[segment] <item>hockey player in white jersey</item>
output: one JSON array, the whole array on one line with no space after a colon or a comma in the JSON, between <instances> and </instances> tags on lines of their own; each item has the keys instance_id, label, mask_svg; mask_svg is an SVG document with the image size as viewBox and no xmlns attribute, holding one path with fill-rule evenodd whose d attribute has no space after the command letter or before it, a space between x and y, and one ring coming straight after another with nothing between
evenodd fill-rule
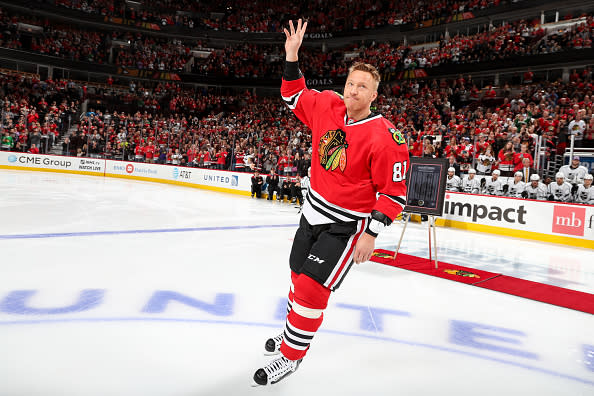
<instances>
[{"instance_id":1,"label":"hockey player in white jersey","mask_svg":"<svg viewBox=\"0 0 594 396\"><path fill-rule=\"evenodd\" d=\"M585 177L588 173L588 169L585 167L580 165L580 160L579 156L573 156L572 160L570 165L564 165L560 167L559 172L563 173L565 177L565 181L571 184L579 184L583 183Z\"/></svg>"},{"instance_id":2,"label":"hockey player in white jersey","mask_svg":"<svg viewBox=\"0 0 594 396\"><path fill-rule=\"evenodd\" d=\"M553 201L570 202L572 197L572 193L571 192L572 188L571 184L565 182L565 177L563 173L559 172L555 175L556 181L549 184L548 189L548 200Z\"/></svg>"},{"instance_id":3,"label":"hockey player in white jersey","mask_svg":"<svg viewBox=\"0 0 594 396\"><path fill-rule=\"evenodd\" d=\"M592 187L593 178L592 174L588 174L584 177L584 181L583 185L579 185L576 194L575 198L575 202L578 203L594 205L594 187Z\"/></svg>"},{"instance_id":4,"label":"hockey player in white jersey","mask_svg":"<svg viewBox=\"0 0 594 396\"><path fill-rule=\"evenodd\" d=\"M492 172L492 176L487 178L482 177L481 181L481 185L482 189L481 193L490 195L501 196L503 193L503 182L499 179L500 171L497 169Z\"/></svg>"},{"instance_id":5,"label":"hockey player in white jersey","mask_svg":"<svg viewBox=\"0 0 594 396\"><path fill-rule=\"evenodd\" d=\"M468 175L463 179L462 184L462 191L466 193L478 194L480 191L480 181L476 177L476 170L472 168L468 170Z\"/></svg>"},{"instance_id":6,"label":"hockey player in white jersey","mask_svg":"<svg viewBox=\"0 0 594 396\"><path fill-rule=\"evenodd\" d=\"M536 200L547 200L548 194L547 186L540 182L540 178L538 174L534 174L530 176L530 183L526 184L525 188L521 195L524 198Z\"/></svg>"},{"instance_id":7,"label":"hockey player in white jersey","mask_svg":"<svg viewBox=\"0 0 594 396\"><path fill-rule=\"evenodd\" d=\"M449 166L446 181L446 190L449 191L458 192L461 190L462 180L455 173L455 168Z\"/></svg>"},{"instance_id":8,"label":"hockey player in white jersey","mask_svg":"<svg viewBox=\"0 0 594 396\"><path fill-rule=\"evenodd\" d=\"M522 172L517 171L519 172L515 172L513 179L508 182L507 187L504 186L505 196L517 198L521 198L521 197L526 185L522 180Z\"/></svg>"},{"instance_id":9,"label":"hockey player in white jersey","mask_svg":"<svg viewBox=\"0 0 594 396\"><path fill-rule=\"evenodd\" d=\"M301 189L302 195L305 199L309 190L310 184L311 171L311 167L309 167L308 170L307 176L304 176L301 180Z\"/></svg>"}]
</instances>

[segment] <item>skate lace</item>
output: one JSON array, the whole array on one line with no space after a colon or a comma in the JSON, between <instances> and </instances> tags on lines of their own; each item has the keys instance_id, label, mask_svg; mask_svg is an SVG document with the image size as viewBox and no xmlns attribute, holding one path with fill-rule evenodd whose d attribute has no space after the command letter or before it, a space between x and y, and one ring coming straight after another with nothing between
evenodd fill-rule
<instances>
[{"instance_id":1,"label":"skate lace","mask_svg":"<svg viewBox=\"0 0 594 396\"><path fill-rule=\"evenodd\" d=\"M285 334L281 333L273 338L273 339L275 343L275 347L276 345L277 349L280 348L280 345L282 342L284 335Z\"/></svg>"},{"instance_id":2,"label":"skate lace","mask_svg":"<svg viewBox=\"0 0 594 396\"><path fill-rule=\"evenodd\" d=\"M275 360L269 363L264 369L268 376L269 381L273 381L277 378L284 375L286 372L291 370L293 366L292 362L284 357L280 358Z\"/></svg>"}]
</instances>

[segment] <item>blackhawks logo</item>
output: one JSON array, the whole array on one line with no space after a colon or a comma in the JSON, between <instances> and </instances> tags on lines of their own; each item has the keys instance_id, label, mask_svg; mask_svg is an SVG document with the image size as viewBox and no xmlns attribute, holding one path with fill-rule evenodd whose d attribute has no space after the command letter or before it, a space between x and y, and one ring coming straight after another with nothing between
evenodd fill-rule
<instances>
[{"instance_id":1,"label":"blackhawks logo","mask_svg":"<svg viewBox=\"0 0 594 396\"><path fill-rule=\"evenodd\" d=\"M473 273L467 271L450 269L445 269L444 272L448 273L448 274L461 276L463 277L480 278L480 276Z\"/></svg>"},{"instance_id":2,"label":"blackhawks logo","mask_svg":"<svg viewBox=\"0 0 594 396\"><path fill-rule=\"evenodd\" d=\"M406 142L401 132L400 131L393 128L389 128L389 131L392 135L393 140L398 144L400 145L406 143Z\"/></svg>"},{"instance_id":3,"label":"blackhawks logo","mask_svg":"<svg viewBox=\"0 0 594 396\"><path fill-rule=\"evenodd\" d=\"M394 256L386 253L374 251L372 254L373 257L375 257L387 259L394 259Z\"/></svg>"},{"instance_id":4,"label":"blackhawks logo","mask_svg":"<svg viewBox=\"0 0 594 396\"><path fill-rule=\"evenodd\" d=\"M338 128L337 130L329 130L321 137L319 145L319 152L320 162L324 169L334 171L338 166L343 173L347 164L346 148L348 147L346 140L346 133Z\"/></svg>"}]
</instances>

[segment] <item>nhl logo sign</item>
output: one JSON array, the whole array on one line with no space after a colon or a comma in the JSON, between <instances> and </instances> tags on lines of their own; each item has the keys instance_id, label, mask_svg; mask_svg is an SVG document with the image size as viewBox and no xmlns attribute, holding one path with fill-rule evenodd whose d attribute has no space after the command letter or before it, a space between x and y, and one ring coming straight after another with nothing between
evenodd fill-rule
<instances>
[{"instance_id":1,"label":"nhl logo sign","mask_svg":"<svg viewBox=\"0 0 594 396\"><path fill-rule=\"evenodd\" d=\"M134 169L134 165L132 164L127 164L126 167L126 172L131 174L132 172L133 174Z\"/></svg>"}]
</instances>

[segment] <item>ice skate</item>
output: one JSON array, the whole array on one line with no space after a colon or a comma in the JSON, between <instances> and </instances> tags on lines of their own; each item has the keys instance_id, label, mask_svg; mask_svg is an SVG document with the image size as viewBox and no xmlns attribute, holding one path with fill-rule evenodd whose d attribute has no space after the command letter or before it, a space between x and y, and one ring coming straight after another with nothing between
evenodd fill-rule
<instances>
[{"instance_id":1,"label":"ice skate","mask_svg":"<svg viewBox=\"0 0 594 396\"><path fill-rule=\"evenodd\" d=\"M272 338L270 338L266 341L265 346L265 350L264 354L268 356L276 355L280 353L280 349L282 342L284 333L282 333Z\"/></svg>"},{"instance_id":2,"label":"ice skate","mask_svg":"<svg viewBox=\"0 0 594 396\"><path fill-rule=\"evenodd\" d=\"M276 358L262 368L258 369L253 376L254 382L253 386L263 386L275 384L287 376L296 371L302 359L294 361L288 359L282 356Z\"/></svg>"}]
</instances>

